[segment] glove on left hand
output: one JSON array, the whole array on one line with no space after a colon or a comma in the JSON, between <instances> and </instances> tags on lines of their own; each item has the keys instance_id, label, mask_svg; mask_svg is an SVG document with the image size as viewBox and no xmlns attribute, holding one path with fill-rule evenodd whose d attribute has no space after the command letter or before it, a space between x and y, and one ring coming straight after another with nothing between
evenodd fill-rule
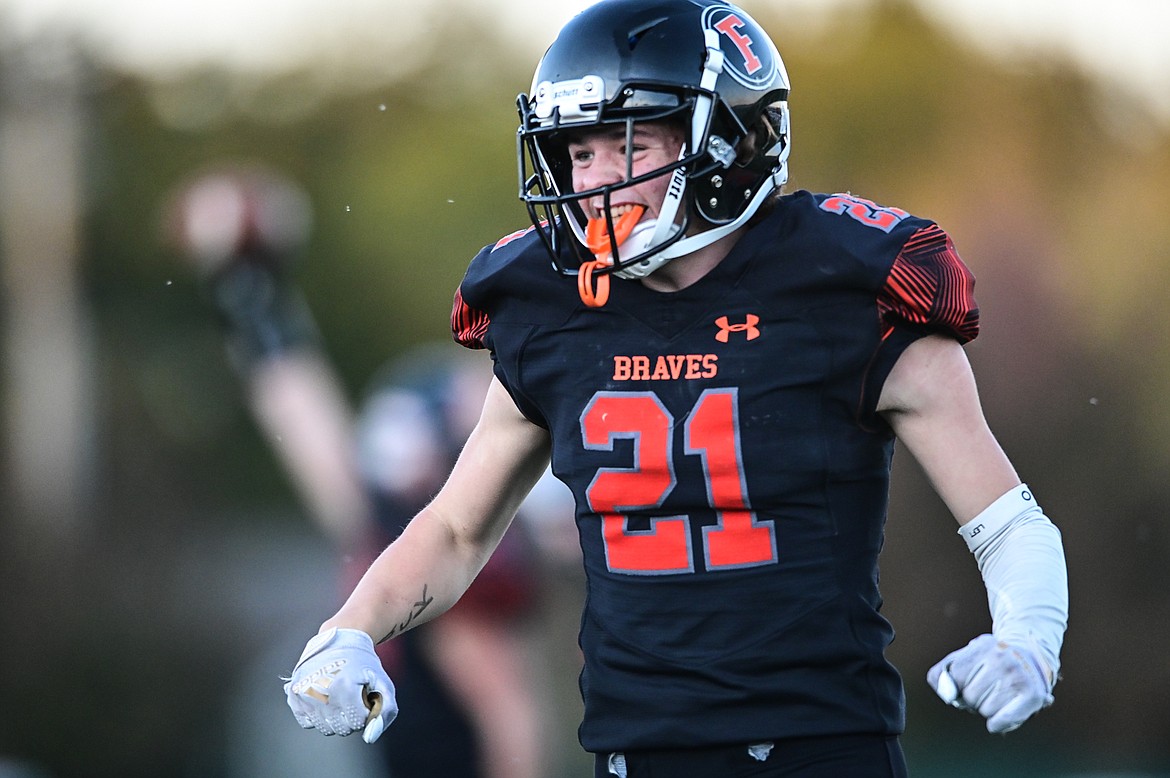
<instances>
[{"instance_id":1,"label":"glove on left hand","mask_svg":"<svg viewBox=\"0 0 1170 778\"><path fill-rule=\"evenodd\" d=\"M956 707L977 712L987 719L987 730L992 733L1007 733L1019 727L1036 712L1052 703L1051 684L1044 671L1040 660L1031 649L999 642L993 635L985 634L977 637L963 648L951 653L928 671L927 680L944 701Z\"/></svg>"}]
</instances>

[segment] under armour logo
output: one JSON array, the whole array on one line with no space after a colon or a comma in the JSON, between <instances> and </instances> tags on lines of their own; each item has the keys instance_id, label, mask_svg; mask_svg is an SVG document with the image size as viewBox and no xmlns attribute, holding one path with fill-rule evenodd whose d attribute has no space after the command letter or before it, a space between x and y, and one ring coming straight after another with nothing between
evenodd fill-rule
<instances>
[{"instance_id":1,"label":"under armour logo","mask_svg":"<svg viewBox=\"0 0 1170 778\"><path fill-rule=\"evenodd\" d=\"M746 314L746 319L744 323L730 324L727 316L722 316L715 320L715 324L719 329L715 336L716 340L722 343L727 343L732 332L744 332L748 341L752 340L760 336L760 331L757 326L760 320L759 316L752 314Z\"/></svg>"}]
</instances>

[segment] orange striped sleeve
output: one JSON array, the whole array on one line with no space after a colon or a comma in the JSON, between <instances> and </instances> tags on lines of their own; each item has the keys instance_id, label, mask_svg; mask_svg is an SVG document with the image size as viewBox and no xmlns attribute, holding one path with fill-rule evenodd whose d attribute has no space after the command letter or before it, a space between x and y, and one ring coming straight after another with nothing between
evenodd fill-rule
<instances>
[{"instance_id":1,"label":"orange striped sleeve","mask_svg":"<svg viewBox=\"0 0 1170 778\"><path fill-rule=\"evenodd\" d=\"M894 262L878 301L880 315L889 332L898 321L948 332L963 343L975 338L979 331L979 312L974 295L975 278L960 258L949 235L937 225L931 225L916 232L907 242Z\"/></svg>"},{"instance_id":2,"label":"orange striped sleeve","mask_svg":"<svg viewBox=\"0 0 1170 778\"><path fill-rule=\"evenodd\" d=\"M481 349L486 347L483 341L489 325L489 318L487 314L465 303L461 293L461 289L457 289L454 298L451 320L451 327L454 340L461 345L473 349Z\"/></svg>"}]
</instances>

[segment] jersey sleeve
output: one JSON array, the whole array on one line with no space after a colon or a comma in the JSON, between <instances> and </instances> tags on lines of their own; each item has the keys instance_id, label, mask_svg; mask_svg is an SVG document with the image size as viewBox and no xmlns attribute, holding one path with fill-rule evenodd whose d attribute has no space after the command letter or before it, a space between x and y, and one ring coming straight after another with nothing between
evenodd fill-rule
<instances>
[{"instance_id":1,"label":"jersey sleeve","mask_svg":"<svg viewBox=\"0 0 1170 778\"><path fill-rule=\"evenodd\" d=\"M974 295L974 276L961 259L949 235L936 224L929 224L913 233L896 256L878 296L877 304L881 327L881 343L866 377L862 409L864 415L873 416L885 381L897 360L910 344L929 334L943 334L963 343L973 340L979 333L979 311Z\"/></svg>"},{"instance_id":2,"label":"jersey sleeve","mask_svg":"<svg viewBox=\"0 0 1170 778\"><path fill-rule=\"evenodd\" d=\"M887 338L891 331L901 327L950 335L962 343L975 339L979 330L979 311L974 296L974 276L960 258L950 237L937 225L931 224L913 234L896 257L878 298L879 312Z\"/></svg>"},{"instance_id":3,"label":"jersey sleeve","mask_svg":"<svg viewBox=\"0 0 1170 778\"><path fill-rule=\"evenodd\" d=\"M517 355L523 336L517 334L531 329L531 318L525 314L524 306L529 296L540 296L526 275L523 237L532 232L531 228L510 235L482 249L472 261L454 295L451 316L452 338L466 348L488 350L492 359L494 375L507 391L522 414L538 426L548 427L541 412L524 392Z\"/></svg>"},{"instance_id":4,"label":"jersey sleeve","mask_svg":"<svg viewBox=\"0 0 1170 778\"><path fill-rule=\"evenodd\" d=\"M487 246L482 249L471 261L454 295L451 316L452 338L460 345L470 349L492 349L489 331L492 316L489 312L492 295L492 277L491 254L495 247Z\"/></svg>"},{"instance_id":5,"label":"jersey sleeve","mask_svg":"<svg viewBox=\"0 0 1170 778\"><path fill-rule=\"evenodd\" d=\"M489 317L485 312L473 307L464 301L461 286L455 292L451 316L452 336L457 343L467 348L474 349L482 349L486 347L485 339L490 321Z\"/></svg>"}]
</instances>

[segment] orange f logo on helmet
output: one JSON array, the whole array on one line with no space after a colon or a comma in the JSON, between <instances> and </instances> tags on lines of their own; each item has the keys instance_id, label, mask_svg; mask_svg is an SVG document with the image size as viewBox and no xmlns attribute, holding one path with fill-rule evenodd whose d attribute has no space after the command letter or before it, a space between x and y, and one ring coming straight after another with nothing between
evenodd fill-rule
<instances>
[{"instance_id":1,"label":"orange f logo on helmet","mask_svg":"<svg viewBox=\"0 0 1170 778\"><path fill-rule=\"evenodd\" d=\"M719 329L715 336L716 340L722 343L727 343L732 332L741 332L745 333L746 340L750 341L759 337L761 333L757 325L760 320L759 316L752 314L746 314L746 319L744 323L730 323L727 316L722 316L715 320L715 324Z\"/></svg>"},{"instance_id":2,"label":"orange f logo on helmet","mask_svg":"<svg viewBox=\"0 0 1170 778\"><path fill-rule=\"evenodd\" d=\"M762 67L762 63L752 50L753 42L751 38L741 33L739 29L745 26L744 21L734 14L729 14L714 25L715 29L727 36L743 56L746 71L750 76Z\"/></svg>"}]
</instances>

